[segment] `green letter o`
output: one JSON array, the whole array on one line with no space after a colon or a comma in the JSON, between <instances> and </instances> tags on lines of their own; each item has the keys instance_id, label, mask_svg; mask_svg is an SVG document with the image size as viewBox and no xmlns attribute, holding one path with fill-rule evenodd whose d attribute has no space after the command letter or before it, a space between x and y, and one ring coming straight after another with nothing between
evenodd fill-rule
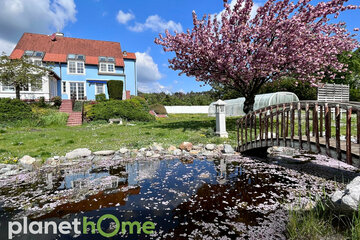
<instances>
[{"instance_id":1,"label":"green letter o","mask_svg":"<svg viewBox=\"0 0 360 240\"><path fill-rule=\"evenodd\" d=\"M98 231L102 236L107 237L111 237L115 236L118 232L120 228L120 223L119 221L114 215L110 214L105 214L98 219L97 223L97 227ZM104 219L107 219L105 218L109 218L115 221L116 227L114 231L110 233L108 233L104 232L101 228L101 224Z\"/></svg>"}]
</instances>

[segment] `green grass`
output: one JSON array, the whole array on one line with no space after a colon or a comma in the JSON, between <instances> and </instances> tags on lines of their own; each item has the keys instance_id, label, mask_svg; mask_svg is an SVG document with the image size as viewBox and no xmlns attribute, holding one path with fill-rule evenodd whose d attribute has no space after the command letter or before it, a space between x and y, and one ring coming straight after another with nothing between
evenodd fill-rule
<instances>
[{"instance_id":1,"label":"green grass","mask_svg":"<svg viewBox=\"0 0 360 240\"><path fill-rule=\"evenodd\" d=\"M212 131L215 127L215 118L204 114L192 115L179 114L177 115L171 115L167 118L158 119L154 122L145 123L141 122L132 122L136 126L122 125L110 125L104 122L90 123L77 127L56 126L52 125L49 127L21 127L19 126L3 128L0 131L0 160L10 157L21 157L27 155L44 159L51 156L59 155L63 155L67 152L77 148L88 148L93 151L104 150L108 149L117 150L124 146L131 148L139 148L149 146L154 142L163 143L165 146L174 145L178 146L182 141L189 141L195 144L202 143L213 143L220 144L225 142L234 145L236 144L236 139L235 124L236 118L227 118L227 125L229 138L225 139L214 136Z\"/></svg>"},{"instance_id":2,"label":"green grass","mask_svg":"<svg viewBox=\"0 0 360 240\"><path fill-rule=\"evenodd\" d=\"M300 209L294 210L290 210L289 215L289 220L287 226L287 238L294 240L306 240L335 239L343 239L360 240L360 211L353 214L353 217L339 214L329 207L330 201L322 199L324 200L318 200L315 206L309 210Z\"/></svg>"}]
</instances>

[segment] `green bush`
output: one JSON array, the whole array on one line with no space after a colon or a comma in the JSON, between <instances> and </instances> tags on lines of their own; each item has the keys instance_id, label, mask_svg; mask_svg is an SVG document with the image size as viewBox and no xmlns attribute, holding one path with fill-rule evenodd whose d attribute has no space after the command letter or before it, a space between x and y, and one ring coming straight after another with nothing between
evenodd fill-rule
<instances>
[{"instance_id":1,"label":"green bush","mask_svg":"<svg viewBox=\"0 0 360 240\"><path fill-rule=\"evenodd\" d=\"M34 117L30 106L22 101L17 99L3 98L1 99L0 100L0 122L6 122L17 121L27 119L31 119Z\"/></svg>"},{"instance_id":2,"label":"green bush","mask_svg":"<svg viewBox=\"0 0 360 240\"><path fill-rule=\"evenodd\" d=\"M166 107L165 109L164 105L160 104L154 104L150 106L150 110L152 110L157 114L165 115L167 114Z\"/></svg>"},{"instance_id":3,"label":"green bush","mask_svg":"<svg viewBox=\"0 0 360 240\"><path fill-rule=\"evenodd\" d=\"M156 119L146 111L144 106L140 103L139 99L132 99L126 100L121 101L117 100L112 100L92 105L90 109L86 111L86 118L92 121L105 120L107 121L112 118L121 118L129 120L138 121L151 121Z\"/></svg>"},{"instance_id":4,"label":"green bush","mask_svg":"<svg viewBox=\"0 0 360 240\"><path fill-rule=\"evenodd\" d=\"M96 101L101 102L106 100L106 95L103 93L95 95L95 97Z\"/></svg>"},{"instance_id":5,"label":"green bush","mask_svg":"<svg viewBox=\"0 0 360 240\"><path fill-rule=\"evenodd\" d=\"M51 101L55 104L53 106L57 108L59 108L61 106L62 102L62 100L60 96L56 96L52 98Z\"/></svg>"},{"instance_id":6,"label":"green bush","mask_svg":"<svg viewBox=\"0 0 360 240\"><path fill-rule=\"evenodd\" d=\"M355 101L360 102L360 89L350 89L350 101Z\"/></svg>"},{"instance_id":7,"label":"green bush","mask_svg":"<svg viewBox=\"0 0 360 240\"><path fill-rule=\"evenodd\" d=\"M123 82L119 80L111 80L107 82L108 93L109 95L109 99L120 100L122 100L123 90Z\"/></svg>"}]
</instances>

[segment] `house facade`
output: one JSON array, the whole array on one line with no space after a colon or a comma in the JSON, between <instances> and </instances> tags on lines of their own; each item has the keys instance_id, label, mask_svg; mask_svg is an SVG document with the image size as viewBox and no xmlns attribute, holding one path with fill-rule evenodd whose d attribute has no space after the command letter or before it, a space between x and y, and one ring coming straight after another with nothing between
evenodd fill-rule
<instances>
[{"instance_id":1,"label":"house facade","mask_svg":"<svg viewBox=\"0 0 360 240\"><path fill-rule=\"evenodd\" d=\"M54 74L43 79L42 89L36 89L31 86L20 93L22 99L35 99L42 96L49 99L55 96L60 96L64 99L90 100L94 100L96 95L103 93L108 97L107 85L107 81L112 80L123 81L123 98L129 97L129 95L137 95L137 86L136 57L134 53L122 52L120 43L115 42L92 40L66 37L59 33L54 34L50 36L46 35L29 33L24 33L9 58L15 59L27 56L30 60L39 65L45 64L50 65ZM15 97L15 92L10 86L0 86L0 97Z\"/></svg>"}]
</instances>

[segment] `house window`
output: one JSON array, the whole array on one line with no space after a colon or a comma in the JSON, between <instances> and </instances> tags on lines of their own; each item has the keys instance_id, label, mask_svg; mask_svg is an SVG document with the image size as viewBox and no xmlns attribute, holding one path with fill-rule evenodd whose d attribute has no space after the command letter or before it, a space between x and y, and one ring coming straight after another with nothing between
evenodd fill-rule
<instances>
[{"instance_id":1,"label":"house window","mask_svg":"<svg viewBox=\"0 0 360 240\"><path fill-rule=\"evenodd\" d=\"M62 92L65 93L66 93L66 82L62 82Z\"/></svg>"},{"instance_id":2,"label":"house window","mask_svg":"<svg viewBox=\"0 0 360 240\"><path fill-rule=\"evenodd\" d=\"M85 69L84 62L68 61L68 73L71 74L85 74Z\"/></svg>"},{"instance_id":3,"label":"house window","mask_svg":"<svg viewBox=\"0 0 360 240\"><path fill-rule=\"evenodd\" d=\"M15 90L14 86L3 85L2 87L2 91L15 91Z\"/></svg>"},{"instance_id":4,"label":"house window","mask_svg":"<svg viewBox=\"0 0 360 240\"><path fill-rule=\"evenodd\" d=\"M107 65L108 69L108 72L114 72L114 64L109 64Z\"/></svg>"},{"instance_id":5,"label":"house window","mask_svg":"<svg viewBox=\"0 0 360 240\"><path fill-rule=\"evenodd\" d=\"M40 60L35 60L33 61L34 65L41 66L42 66L42 61Z\"/></svg>"},{"instance_id":6,"label":"house window","mask_svg":"<svg viewBox=\"0 0 360 240\"><path fill-rule=\"evenodd\" d=\"M27 83L26 85L21 87L20 90L21 91L29 91L29 86Z\"/></svg>"},{"instance_id":7,"label":"house window","mask_svg":"<svg viewBox=\"0 0 360 240\"><path fill-rule=\"evenodd\" d=\"M101 72L108 73L114 73L115 71L115 67L113 63L100 63L99 71Z\"/></svg>"},{"instance_id":8,"label":"house window","mask_svg":"<svg viewBox=\"0 0 360 240\"><path fill-rule=\"evenodd\" d=\"M31 91L42 91L42 84L40 83L36 84L32 84L31 87Z\"/></svg>"},{"instance_id":9,"label":"house window","mask_svg":"<svg viewBox=\"0 0 360 240\"><path fill-rule=\"evenodd\" d=\"M101 94L105 93L104 88L104 84L100 83L96 83L95 86L95 94Z\"/></svg>"}]
</instances>

